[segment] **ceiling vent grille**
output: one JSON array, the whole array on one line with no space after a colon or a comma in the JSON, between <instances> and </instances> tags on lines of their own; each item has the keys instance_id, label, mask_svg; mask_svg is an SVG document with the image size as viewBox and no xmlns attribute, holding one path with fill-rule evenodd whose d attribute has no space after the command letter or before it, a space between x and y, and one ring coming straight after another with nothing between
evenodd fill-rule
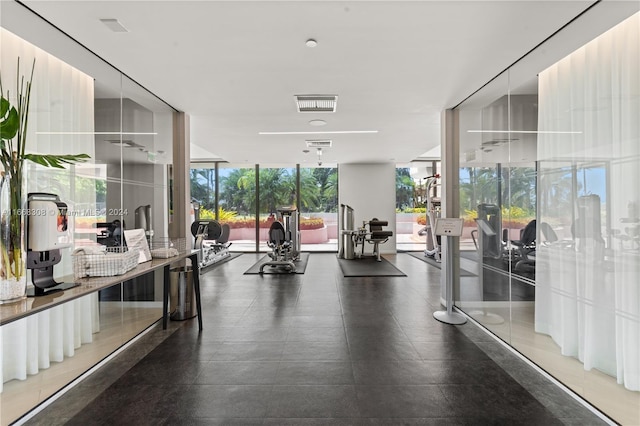
<instances>
[{"instance_id":1,"label":"ceiling vent grille","mask_svg":"<svg viewBox=\"0 0 640 426\"><path fill-rule=\"evenodd\" d=\"M307 147L312 148L330 148L332 145L332 140L306 140L306 143Z\"/></svg>"},{"instance_id":2,"label":"ceiling vent grille","mask_svg":"<svg viewBox=\"0 0 640 426\"><path fill-rule=\"evenodd\" d=\"M336 95L295 95L298 112L336 112L337 97Z\"/></svg>"}]
</instances>

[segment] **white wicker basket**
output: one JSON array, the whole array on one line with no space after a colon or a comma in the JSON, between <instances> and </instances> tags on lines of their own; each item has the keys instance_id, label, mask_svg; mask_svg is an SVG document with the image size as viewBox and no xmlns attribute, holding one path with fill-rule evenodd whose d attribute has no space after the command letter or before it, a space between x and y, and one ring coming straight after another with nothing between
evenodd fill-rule
<instances>
[{"instance_id":1,"label":"white wicker basket","mask_svg":"<svg viewBox=\"0 0 640 426\"><path fill-rule=\"evenodd\" d=\"M133 269L138 265L139 255L139 251L137 248L117 247L86 247L77 249L72 253L74 275L75 279L90 277L101 277L121 275Z\"/></svg>"}]
</instances>

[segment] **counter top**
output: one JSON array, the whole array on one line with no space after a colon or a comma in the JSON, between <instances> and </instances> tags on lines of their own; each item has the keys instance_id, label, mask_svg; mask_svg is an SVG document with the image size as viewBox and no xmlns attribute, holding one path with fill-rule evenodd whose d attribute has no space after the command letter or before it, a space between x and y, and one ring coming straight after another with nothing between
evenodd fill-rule
<instances>
[{"instance_id":1,"label":"counter top","mask_svg":"<svg viewBox=\"0 0 640 426\"><path fill-rule=\"evenodd\" d=\"M193 252L187 251L167 259L161 258L155 258L150 261L142 263L127 273L118 276L84 278L75 280L71 277L63 277L61 282L76 282L78 286L68 289L36 297L28 297L19 301L0 305L0 326L4 325L9 323L67 302L101 290L167 266L171 264L185 259L193 255Z\"/></svg>"}]
</instances>

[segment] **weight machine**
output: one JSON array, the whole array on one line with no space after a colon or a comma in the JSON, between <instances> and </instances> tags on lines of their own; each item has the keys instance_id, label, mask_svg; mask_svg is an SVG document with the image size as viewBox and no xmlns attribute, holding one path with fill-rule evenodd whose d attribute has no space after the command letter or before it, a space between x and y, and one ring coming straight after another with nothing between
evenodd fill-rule
<instances>
[{"instance_id":1,"label":"weight machine","mask_svg":"<svg viewBox=\"0 0 640 426\"><path fill-rule=\"evenodd\" d=\"M374 245L373 254L377 261L381 261L379 245L385 243L393 235L392 231L382 229L383 226L388 226L388 221L384 221L374 218L370 221L363 221L362 227L354 230L353 212L353 208L347 205L341 204L340 232L341 244L339 251L339 257L345 259L351 260L357 257L361 259L364 255L364 247L366 242ZM361 252L356 255L356 247L361 244Z\"/></svg>"},{"instance_id":2,"label":"weight machine","mask_svg":"<svg viewBox=\"0 0 640 426\"><path fill-rule=\"evenodd\" d=\"M432 258L437 262L441 262L441 251L440 236L436 234L435 225L437 220L441 215L441 202L440 197L434 196L434 189L441 185L437 182L440 178L440 174L436 174L427 177L426 186L426 225L419 233L420 236L426 234L426 247L424 251L424 255Z\"/></svg>"},{"instance_id":3,"label":"weight machine","mask_svg":"<svg viewBox=\"0 0 640 426\"><path fill-rule=\"evenodd\" d=\"M295 261L299 260L300 256L300 241L299 218L299 213L295 207L282 207L277 209L278 217L270 226L267 244L271 251L268 255L271 259L260 266L260 273L263 273L266 266L270 266L276 268L281 268L290 273L294 273L296 269Z\"/></svg>"}]
</instances>

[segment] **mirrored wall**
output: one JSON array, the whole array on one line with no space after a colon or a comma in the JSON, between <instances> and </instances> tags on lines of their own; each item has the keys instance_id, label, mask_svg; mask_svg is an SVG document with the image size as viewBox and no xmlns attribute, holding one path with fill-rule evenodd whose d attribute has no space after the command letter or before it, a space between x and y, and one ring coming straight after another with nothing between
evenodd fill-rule
<instances>
[{"instance_id":1,"label":"mirrored wall","mask_svg":"<svg viewBox=\"0 0 640 426\"><path fill-rule=\"evenodd\" d=\"M635 13L604 33L525 76L525 63L515 64L456 109L459 118L460 186L460 217L465 218L465 231L460 241L461 276L457 288L456 305L483 326L620 424L638 424L640 417L640 137L640 13Z\"/></svg>"}]
</instances>

